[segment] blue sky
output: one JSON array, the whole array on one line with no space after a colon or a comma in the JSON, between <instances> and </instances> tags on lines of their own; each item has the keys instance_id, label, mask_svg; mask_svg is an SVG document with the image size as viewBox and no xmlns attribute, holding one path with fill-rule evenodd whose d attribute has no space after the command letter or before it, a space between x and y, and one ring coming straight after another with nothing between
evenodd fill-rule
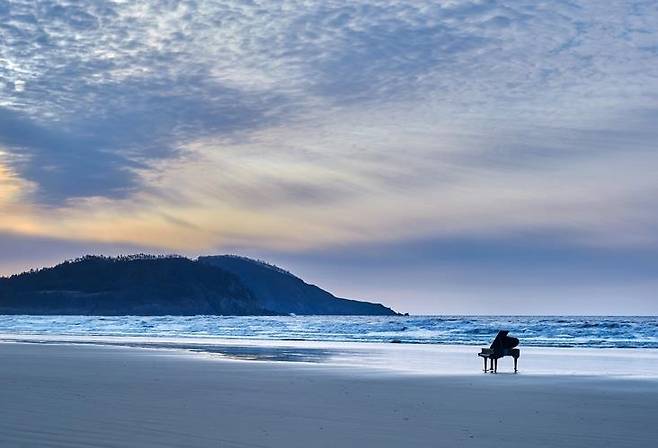
<instances>
[{"instance_id":1,"label":"blue sky","mask_svg":"<svg viewBox=\"0 0 658 448\"><path fill-rule=\"evenodd\" d=\"M0 272L9 273L89 252L113 253L143 251L192 255L231 252L268 258L344 296L378 299L403 311L423 313L494 313L503 305L520 313L611 313L642 314L658 312L658 31L658 9L652 1L267 1L215 1L86 2L9 0L0 5Z\"/></svg>"}]
</instances>

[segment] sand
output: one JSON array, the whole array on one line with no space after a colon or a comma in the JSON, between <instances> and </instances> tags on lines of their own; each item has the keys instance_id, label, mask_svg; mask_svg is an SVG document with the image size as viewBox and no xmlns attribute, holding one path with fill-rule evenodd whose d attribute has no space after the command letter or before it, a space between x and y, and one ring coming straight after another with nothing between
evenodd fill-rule
<instances>
[{"instance_id":1,"label":"sand","mask_svg":"<svg viewBox=\"0 0 658 448\"><path fill-rule=\"evenodd\" d=\"M238 361L174 350L85 345L22 343L0 343L0 447L395 447L654 447L658 442L658 380L644 376L543 374L477 373L480 363L474 358L472 373L449 374L446 368L435 374L337 362L298 363L292 362ZM622 359L634 360L633 352L622 352ZM579 363L577 354L571 354L569 364ZM393 351L406 351L406 347L391 347ZM599 360L605 372L605 356Z\"/></svg>"}]
</instances>

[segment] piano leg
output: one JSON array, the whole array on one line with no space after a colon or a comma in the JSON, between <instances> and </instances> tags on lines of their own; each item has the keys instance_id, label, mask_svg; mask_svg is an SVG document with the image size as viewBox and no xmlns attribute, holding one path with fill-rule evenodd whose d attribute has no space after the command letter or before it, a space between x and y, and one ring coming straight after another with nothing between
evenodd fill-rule
<instances>
[{"instance_id":1,"label":"piano leg","mask_svg":"<svg viewBox=\"0 0 658 448\"><path fill-rule=\"evenodd\" d=\"M517 373L518 369L517 371L517 364L518 358L516 357L514 357L514 373Z\"/></svg>"},{"instance_id":2,"label":"piano leg","mask_svg":"<svg viewBox=\"0 0 658 448\"><path fill-rule=\"evenodd\" d=\"M485 357L483 357L484 363L484 372L486 373L488 371L487 366L487 358Z\"/></svg>"}]
</instances>

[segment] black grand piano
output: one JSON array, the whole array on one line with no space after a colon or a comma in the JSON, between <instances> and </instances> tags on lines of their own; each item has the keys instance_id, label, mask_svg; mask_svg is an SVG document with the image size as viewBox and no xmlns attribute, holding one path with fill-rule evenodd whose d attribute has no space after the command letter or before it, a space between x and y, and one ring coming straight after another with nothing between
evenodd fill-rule
<instances>
[{"instance_id":1,"label":"black grand piano","mask_svg":"<svg viewBox=\"0 0 658 448\"><path fill-rule=\"evenodd\" d=\"M493 373L497 373L497 365L498 359L507 356L513 357L514 361L514 372L517 373L517 362L520 355L520 350L516 347L519 343L519 339L507 335L510 332L506 330L500 330L489 348L482 348L481 352L477 355L483 358L484 362L484 372L490 371ZM488 368L488 360L490 360L490 367Z\"/></svg>"}]
</instances>

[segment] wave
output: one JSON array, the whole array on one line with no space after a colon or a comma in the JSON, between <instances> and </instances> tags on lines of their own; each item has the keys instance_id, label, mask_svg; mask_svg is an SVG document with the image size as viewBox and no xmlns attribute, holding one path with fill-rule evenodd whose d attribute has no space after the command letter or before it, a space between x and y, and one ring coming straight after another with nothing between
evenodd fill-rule
<instances>
[{"instance_id":1,"label":"wave","mask_svg":"<svg viewBox=\"0 0 658 448\"><path fill-rule=\"evenodd\" d=\"M502 316L401 316L393 318L389 316L316 316L276 317L168 316L102 316L0 316L0 333L8 334L100 336L194 337L235 338L284 340L391 342L422 344L454 344L487 345L499 329L506 329L521 340L522 346L553 347L650 348L658 348L658 317L638 317Z\"/></svg>"}]
</instances>

